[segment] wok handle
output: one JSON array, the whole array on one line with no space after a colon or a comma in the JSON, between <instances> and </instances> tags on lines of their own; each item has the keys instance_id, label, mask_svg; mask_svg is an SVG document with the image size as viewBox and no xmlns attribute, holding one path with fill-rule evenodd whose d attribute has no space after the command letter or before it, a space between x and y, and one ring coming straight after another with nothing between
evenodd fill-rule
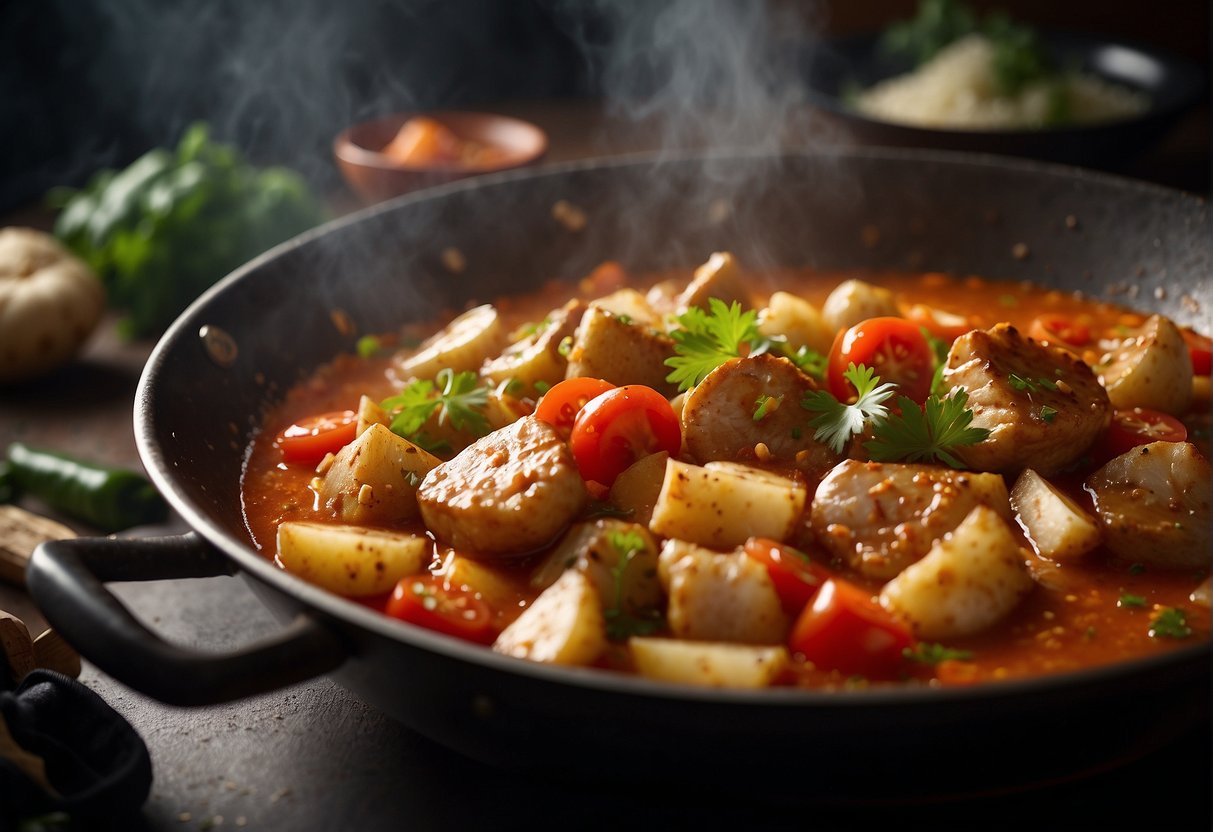
<instances>
[{"instance_id":1,"label":"wok handle","mask_svg":"<svg viewBox=\"0 0 1213 832\"><path fill-rule=\"evenodd\" d=\"M331 631L308 615L300 615L285 630L231 653L206 653L170 644L149 630L102 584L106 581L139 581L232 575L236 571L228 560L191 532L180 536L149 538L81 538L48 542L37 547L26 569L27 588L51 624L86 658L124 684L168 704L191 706L221 703L287 686L333 670L346 659L346 649Z\"/></svg>"}]
</instances>

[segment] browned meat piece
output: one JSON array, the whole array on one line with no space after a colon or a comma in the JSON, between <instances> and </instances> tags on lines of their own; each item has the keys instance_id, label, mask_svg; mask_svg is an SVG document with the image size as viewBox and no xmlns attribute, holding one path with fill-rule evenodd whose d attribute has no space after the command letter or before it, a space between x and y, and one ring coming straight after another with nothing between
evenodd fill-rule
<instances>
[{"instance_id":1,"label":"browned meat piece","mask_svg":"<svg viewBox=\"0 0 1213 832\"><path fill-rule=\"evenodd\" d=\"M682 415L685 445L699 463L714 461L774 462L794 465L814 478L819 478L843 457L812 438L814 430L807 426L812 415L799 406L804 393L817 389L815 382L786 358L764 354L754 357L730 360L713 371L687 395ZM763 416L756 420L754 416L762 395L767 397Z\"/></svg>"},{"instance_id":2,"label":"browned meat piece","mask_svg":"<svg viewBox=\"0 0 1213 832\"><path fill-rule=\"evenodd\" d=\"M972 426L990 430L989 439L973 445L958 447L955 452L971 469L1012 474L1030 467L1044 477L1057 472L1081 457L1108 423L1111 414L1108 396L1088 366L1069 352L1025 337L1012 325L999 324L988 330L975 330L958 338L952 345L943 377L945 384L966 389L974 416Z\"/></svg>"},{"instance_id":3,"label":"browned meat piece","mask_svg":"<svg viewBox=\"0 0 1213 832\"><path fill-rule=\"evenodd\" d=\"M926 465L845 461L832 470L819 486L812 503L810 522L817 541L853 568L871 578L887 580L927 554L936 540L957 527L977 504L987 505L1009 521L1011 517L1006 486L1000 475L963 472Z\"/></svg>"},{"instance_id":4,"label":"browned meat piece","mask_svg":"<svg viewBox=\"0 0 1213 832\"><path fill-rule=\"evenodd\" d=\"M528 416L475 442L453 459L434 468L425 477L418 490L418 501L424 523L444 542L470 555L511 555L533 551L552 541L582 511L588 496L569 447L550 425Z\"/></svg>"}]
</instances>

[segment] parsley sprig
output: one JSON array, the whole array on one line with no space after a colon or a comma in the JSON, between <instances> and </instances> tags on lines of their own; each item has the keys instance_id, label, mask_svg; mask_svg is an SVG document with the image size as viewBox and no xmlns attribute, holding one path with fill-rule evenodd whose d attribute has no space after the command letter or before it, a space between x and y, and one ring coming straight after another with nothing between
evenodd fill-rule
<instances>
[{"instance_id":1,"label":"parsley sprig","mask_svg":"<svg viewBox=\"0 0 1213 832\"><path fill-rule=\"evenodd\" d=\"M659 629L662 623L660 616L655 610L647 610L647 614L633 615L625 609L623 594L625 573L635 558L648 547L645 540L637 531L612 531L607 538L616 553L616 562L610 569L614 584L614 602L611 608L604 610L607 637L613 641L620 641L634 635L648 635Z\"/></svg>"},{"instance_id":2,"label":"parsley sprig","mask_svg":"<svg viewBox=\"0 0 1213 832\"><path fill-rule=\"evenodd\" d=\"M700 383L712 370L733 358L759 354L768 344L759 333L757 325L757 312L753 310L743 311L739 302L726 305L721 299L709 298L709 312L693 306L677 318L679 328L672 331L675 355L665 360L664 364L672 369L666 380L677 384L680 391L686 391Z\"/></svg>"},{"instance_id":3,"label":"parsley sprig","mask_svg":"<svg viewBox=\"0 0 1213 832\"><path fill-rule=\"evenodd\" d=\"M936 394L929 395L922 409L909 397L899 396L896 403L901 413L873 425L874 439L863 444L874 461L883 462L897 461L918 462L941 461L953 468L965 468L964 463L951 453L956 447L971 445L985 440L991 434L988 429L970 427L974 412L966 408L968 397L966 389L957 388L949 395L942 398Z\"/></svg>"},{"instance_id":4,"label":"parsley sprig","mask_svg":"<svg viewBox=\"0 0 1213 832\"><path fill-rule=\"evenodd\" d=\"M828 445L837 453L842 453L851 437L862 432L867 421L886 418L889 412L883 403L893 395L896 385L892 383L882 383L872 368L851 363L843 376L856 388L857 398L853 404L844 404L825 390L816 390L803 394L801 405L803 409L820 414L808 423L815 431L814 438Z\"/></svg>"},{"instance_id":5,"label":"parsley sprig","mask_svg":"<svg viewBox=\"0 0 1213 832\"><path fill-rule=\"evenodd\" d=\"M440 448L444 443L436 441L424 434L422 428L436 412L439 426L449 421L453 428L479 437L489 433L490 426L482 410L488 399L489 388L481 383L476 373L468 371L455 373L448 368L439 371L434 381L422 379L412 382L397 395L384 400L380 405L392 418L390 429L395 433L429 450Z\"/></svg>"}]
</instances>

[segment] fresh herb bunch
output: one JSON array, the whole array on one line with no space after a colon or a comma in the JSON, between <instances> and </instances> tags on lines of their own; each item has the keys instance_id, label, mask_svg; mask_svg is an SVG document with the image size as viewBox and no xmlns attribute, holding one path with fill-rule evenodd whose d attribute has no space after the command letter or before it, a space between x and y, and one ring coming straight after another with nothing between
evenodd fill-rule
<instances>
[{"instance_id":1,"label":"fresh herb bunch","mask_svg":"<svg viewBox=\"0 0 1213 832\"><path fill-rule=\"evenodd\" d=\"M1007 96L1014 95L1030 84L1047 78L1055 73L1055 69L1035 30L1014 22L1003 13L993 13L981 21L973 10L955 0L923 0L914 19L890 25L882 39L882 48L892 54L908 57L916 64L925 63L954 41L971 34L980 34L990 41L994 48L993 67L994 78L1000 93ZM1051 115L1064 109L1064 103L1050 100Z\"/></svg>"},{"instance_id":2,"label":"fresh herb bunch","mask_svg":"<svg viewBox=\"0 0 1213 832\"><path fill-rule=\"evenodd\" d=\"M828 445L837 453L843 453L847 443L853 436L861 433L869 420L880 420L887 417L889 411L883 403L895 393L896 385L892 383L882 383L872 368L851 363L843 375L856 389L856 401L852 404L844 404L827 391L817 390L806 393L802 398L801 405L803 409L820 414L810 422L808 426L815 428L814 438Z\"/></svg>"},{"instance_id":3,"label":"fresh herb bunch","mask_svg":"<svg viewBox=\"0 0 1213 832\"><path fill-rule=\"evenodd\" d=\"M196 123L185 132L175 153L161 148L153 149L122 171L100 170L83 190L57 189L48 195L48 202L61 209L54 231L57 237L94 269L105 285L111 305L126 313L120 329L128 337L148 336L163 330L190 302L221 277L268 248L326 219L326 213L297 173L278 167L257 169L245 162L236 148L210 140L207 126Z\"/></svg>"},{"instance_id":4,"label":"fresh herb bunch","mask_svg":"<svg viewBox=\"0 0 1213 832\"><path fill-rule=\"evenodd\" d=\"M693 306L677 318L680 327L672 332L675 355L663 362L673 370L667 377L667 381L678 384L679 391L686 391L700 383L711 371L732 358L756 355L769 348L769 341L761 336L757 326L757 312L753 310L744 311L737 301L727 306L720 298L709 298L709 312Z\"/></svg>"}]
</instances>

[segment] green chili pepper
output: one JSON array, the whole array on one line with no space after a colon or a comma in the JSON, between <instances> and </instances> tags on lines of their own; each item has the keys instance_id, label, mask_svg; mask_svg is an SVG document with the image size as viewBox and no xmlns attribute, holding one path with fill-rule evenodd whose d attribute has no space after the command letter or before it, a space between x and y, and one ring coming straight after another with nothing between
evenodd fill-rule
<instances>
[{"instance_id":1,"label":"green chili pepper","mask_svg":"<svg viewBox=\"0 0 1213 832\"><path fill-rule=\"evenodd\" d=\"M57 510L108 533L143 524L163 521L167 515L167 505L155 488L145 477L133 471L103 466L79 460L57 452L32 448L22 443L14 443L9 446L7 454L10 477L17 490L38 498Z\"/></svg>"}]
</instances>

